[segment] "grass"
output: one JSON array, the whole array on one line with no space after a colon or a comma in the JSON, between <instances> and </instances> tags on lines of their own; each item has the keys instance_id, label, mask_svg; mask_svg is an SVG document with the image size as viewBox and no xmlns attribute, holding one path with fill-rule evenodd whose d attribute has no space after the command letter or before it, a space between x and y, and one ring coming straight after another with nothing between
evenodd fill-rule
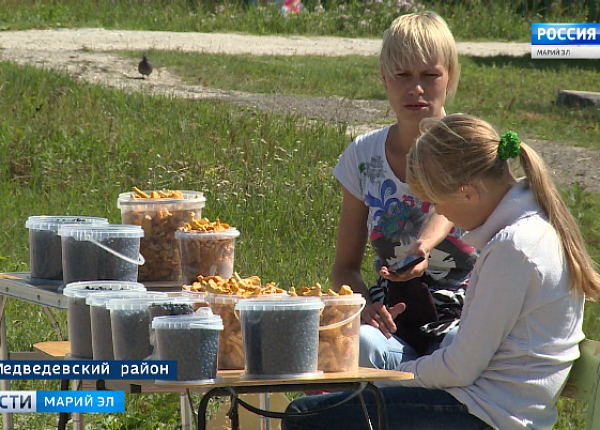
<instances>
[{"instance_id":1,"label":"grass","mask_svg":"<svg viewBox=\"0 0 600 430\"><path fill-rule=\"evenodd\" d=\"M4 155L0 168L0 180L3 198L0 213L3 250L0 271L28 270L28 235L23 223L30 214L71 214L107 216L111 222L121 222L116 202L119 193L137 185L143 188L201 189L209 200L202 215L228 221L243 233L236 243L236 269L243 275L259 274L265 281L276 281L283 286L328 282L339 201L339 191L330 171L346 143L343 131L320 124L304 124L299 119L274 117L217 103L197 102L113 91L92 85L78 84L60 74L3 63L0 67L2 89L0 131L0 146ZM57 338L38 307L11 300L7 308L8 334L12 350L30 350L34 342ZM163 403L158 396L143 400L130 396L127 407L136 411L123 417L119 428L140 428L135 419L147 419L149 428L167 421L159 417L164 408L154 408L147 414L141 405ZM42 428L40 415L20 415L20 428ZM37 386L38 382L25 381L16 385L20 388ZM61 314L60 319L65 332L64 318ZM170 411L175 418L175 405Z\"/></svg>"},{"instance_id":2,"label":"grass","mask_svg":"<svg viewBox=\"0 0 600 430\"><path fill-rule=\"evenodd\" d=\"M301 118L273 116L216 102L199 102L139 94L131 94L76 82L58 73L2 63L0 67L0 80L3 84L0 102L0 147L4 155L0 168L0 226L3 255L0 264L1 271L28 270L28 236L24 225L26 216L36 214L71 214L107 216L111 222L121 222L116 203L117 195L135 185L145 188L201 189L209 199L203 215L228 221L243 233L236 244L236 270L245 275L259 274L264 281L276 281L285 287L318 282L327 285L334 252L334 237L340 202L339 189L330 172L347 143L343 128L304 122ZM178 403L172 395L127 396L127 413L121 416L97 415L89 428L123 429L176 428ZM7 309L9 342L12 350L29 350L34 342L57 338L38 307L11 300ZM599 257L598 221L594 215L600 208L598 197L575 188L565 191L565 198L580 221L593 256ZM19 428L48 428L55 416L18 415ZM597 304L589 304L585 323L588 336L597 339L599 310ZM14 385L20 389L39 389L56 386L53 382L21 381ZM365 273L371 273L370 262L365 260ZM65 318L63 313L59 318L65 332Z\"/></svg>"},{"instance_id":3,"label":"grass","mask_svg":"<svg viewBox=\"0 0 600 430\"><path fill-rule=\"evenodd\" d=\"M236 269L243 275L259 274L264 281L276 281L285 287L318 282L328 286L340 206L340 189L330 173L347 142L344 126L333 127L295 117L275 116L216 102L199 102L124 92L76 82L62 74L0 62L0 244L0 271L28 271L28 234L24 226L27 215L64 214L107 216L112 223L121 222L116 203L118 194L132 187L202 190L208 199L203 215L229 222L243 232L236 244ZM351 2L344 4L332 2L322 11L309 2L306 15L284 17L275 9L244 8L238 4L184 1L111 1L0 0L0 28L98 27L182 31L246 31L260 34L285 33L378 37L396 12L385 2L369 16L363 5L377 7L374 2ZM462 80L457 97L448 109L481 115L499 127L513 127L532 137L556 139L597 149L599 114L597 109L565 111L552 105L557 89L567 85L573 89L592 90L600 72L591 62L559 62L497 57L490 59L462 58ZM265 58L190 55L152 52L152 60L174 67L192 83L202 76L204 85L268 93L341 96L351 98L384 99L377 77L375 59ZM525 18L493 2L488 10L475 0L471 5L432 3L447 19L459 39L493 38L497 40L527 40L530 20L543 20L542 16ZM87 416L88 429L175 429L179 424L177 395L127 395L125 414ZM8 337L11 350L31 350L33 343L58 338L39 307L9 299L6 311ZM565 199L581 226L592 257L600 262L600 197L576 187L563 190ZM583 429L583 411L578 403L560 399L558 430ZM46 414L16 415L18 429L54 428L57 416ZM584 327L589 338L600 339L599 303L587 303ZM57 381L14 381L13 389L58 389ZM365 258L363 270L370 278L374 278L369 258ZM555 22L578 22L583 18L560 16ZM66 333L66 314L58 313L59 324Z\"/></svg>"},{"instance_id":4,"label":"grass","mask_svg":"<svg viewBox=\"0 0 600 430\"><path fill-rule=\"evenodd\" d=\"M559 88L583 91L595 91L600 80L600 70L593 60L533 60L527 57L511 57L499 56L487 58L461 57L461 79L456 98L447 104L448 111L468 113L484 117L501 129L510 128L517 130L522 136L564 141L577 145L600 149L600 142L597 138L600 128L600 108L568 109L554 105ZM188 84L255 93L339 97L351 99L385 100L386 96L379 78L377 58L357 56L339 57L291 57L181 53L174 51L150 51L152 61L175 71ZM138 53L120 53L137 59Z\"/></svg>"},{"instance_id":5,"label":"grass","mask_svg":"<svg viewBox=\"0 0 600 430\"><path fill-rule=\"evenodd\" d=\"M526 42L530 40L530 23L535 22L597 22L598 17L589 17L586 8L579 2L551 2L494 1L474 0L467 2L434 0L430 1L356 0L304 0L305 8L297 15L283 15L276 1L259 1L260 6L248 6L249 1L186 0L0 0L0 28L11 29L89 27L101 27L113 29L214 32L218 31L263 34L285 34L336 35L344 37L371 37L380 38L393 19L401 14L427 9L438 11L447 21L459 40L501 40ZM529 8L524 9L522 4L530 4Z\"/></svg>"}]
</instances>

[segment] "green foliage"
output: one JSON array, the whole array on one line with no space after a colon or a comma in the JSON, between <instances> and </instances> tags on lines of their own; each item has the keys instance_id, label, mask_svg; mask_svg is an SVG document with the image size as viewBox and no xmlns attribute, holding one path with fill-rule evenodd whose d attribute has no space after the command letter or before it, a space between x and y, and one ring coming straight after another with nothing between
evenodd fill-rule
<instances>
[{"instance_id":1,"label":"green foliage","mask_svg":"<svg viewBox=\"0 0 600 430\"><path fill-rule=\"evenodd\" d=\"M116 201L118 194L135 185L145 188L193 189L203 191L208 199L203 215L228 221L243 233L236 245L236 267L242 275L258 274L266 281L276 281L285 287L318 282L327 285L334 252L335 228L339 214L340 192L330 171L347 143L343 128L333 128L321 123L309 123L300 118L273 116L216 102L199 102L109 90L94 85L75 83L62 74L2 62L0 69L3 96L0 100L0 149L4 155L0 164L0 224L2 251L0 271L28 270L28 236L24 224L27 216L36 214L73 214L107 216L111 222L120 222ZM176 428L178 419L176 398L160 395L127 396L127 414L88 416L91 428ZM9 343L12 350L29 350L34 342L57 338L39 307L10 299L7 309ZM598 228L594 215L600 207L597 197L578 188L566 191L565 199L581 225L592 255L598 257ZM55 417L48 415L17 415L19 428L46 428ZM597 338L599 309L597 303L589 303L585 317L585 329L589 337ZM19 389L54 389L55 381L23 381L16 384ZM58 319L65 333L65 317L63 312ZM565 403L562 413L569 413L570 403Z\"/></svg>"},{"instance_id":2,"label":"green foliage","mask_svg":"<svg viewBox=\"0 0 600 430\"><path fill-rule=\"evenodd\" d=\"M0 27L14 29L82 27L100 27L111 29L150 30L154 31L243 32L258 34L285 34L336 35L344 37L371 37L380 38L393 19L402 14L428 9L440 13L446 20L458 39L530 41L530 23L535 22L586 22L587 12L580 2L568 2L570 9L555 0L548 10L542 7L524 9L523 4L540 2L474 0L470 1L366 0L306 0L302 11L298 14L283 14L276 0L258 1L252 6L250 1L214 0L209 1L191 0L0 0Z\"/></svg>"},{"instance_id":3,"label":"green foliage","mask_svg":"<svg viewBox=\"0 0 600 430\"><path fill-rule=\"evenodd\" d=\"M461 57L461 79L455 99L447 103L447 112L461 112L483 117L501 130L512 129L524 140L534 137L538 139L567 141L571 144L600 149L600 142L597 138L600 128L600 108L572 109L554 105L558 89L571 88L583 91L596 91L595 84L600 81L600 71L592 60L535 60L525 57L498 56L489 58ZM386 100L386 95L381 84L377 58L356 56L342 57L291 57L203 54L157 51L151 51L151 58L158 64L168 65L189 84L200 85L227 90L238 90L255 93L307 96L333 96L351 99L365 99ZM137 53L122 54L137 58Z\"/></svg>"}]
</instances>

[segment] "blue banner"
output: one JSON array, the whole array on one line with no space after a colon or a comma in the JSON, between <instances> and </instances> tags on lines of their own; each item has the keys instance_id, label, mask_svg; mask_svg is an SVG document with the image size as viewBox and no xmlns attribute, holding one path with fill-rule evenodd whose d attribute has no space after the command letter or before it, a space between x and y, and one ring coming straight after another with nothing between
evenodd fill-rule
<instances>
[{"instance_id":1,"label":"blue banner","mask_svg":"<svg viewBox=\"0 0 600 430\"><path fill-rule=\"evenodd\" d=\"M124 402L125 398L123 391L11 391L0 391L0 412L19 412L23 413L46 412L50 413L67 412L97 413L120 412L124 412L125 408Z\"/></svg>"},{"instance_id":2,"label":"blue banner","mask_svg":"<svg viewBox=\"0 0 600 430\"><path fill-rule=\"evenodd\" d=\"M125 412L125 397L123 391L41 391L36 392L36 408L35 412L71 412L94 413Z\"/></svg>"},{"instance_id":3,"label":"blue banner","mask_svg":"<svg viewBox=\"0 0 600 430\"><path fill-rule=\"evenodd\" d=\"M21 360L10 361L0 361L0 379L11 380L25 379L32 380L40 379L47 380L65 379L70 380L152 380L156 379L167 380L177 380L177 360L167 360L135 361L131 360L115 361L75 360L58 361L54 360L37 360L33 361Z\"/></svg>"},{"instance_id":4,"label":"blue banner","mask_svg":"<svg viewBox=\"0 0 600 430\"><path fill-rule=\"evenodd\" d=\"M600 24L532 24L531 31L531 41L532 45L600 45Z\"/></svg>"}]
</instances>

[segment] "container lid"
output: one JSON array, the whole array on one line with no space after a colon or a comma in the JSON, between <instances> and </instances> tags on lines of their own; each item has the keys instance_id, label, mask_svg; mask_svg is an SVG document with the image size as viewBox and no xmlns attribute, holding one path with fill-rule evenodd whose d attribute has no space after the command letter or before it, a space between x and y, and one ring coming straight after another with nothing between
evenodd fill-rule
<instances>
[{"instance_id":1,"label":"container lid","mask_svg":"<svg viewBox=\"0 0 600 430\"><path fill-rule=\"evenodd\" d=\"M270 300L286 298L290 297L287 292L257 295L227 294L216 293L206 292L206 301L210 304L235 304L241 300Z\"/></svg>"},{"instance_id":2,"label":"container lid","mask_svg":"<svg viewBox=\"0 0 600 430\"><path fill-rule=\"evenodd\" d=\"M90 294L86 299L86 304L95 307L106 307L106 303L111 300L115 299L138 298L152 297L155 298L166 298L168 294L161 292L135 291L133 290L122 290L118 291L100 292L96 294Z\"/></svg>"},{"instance_id":3,"label":"container lid","mask_svg":"<svg viewBox=\"0 0 600 430\"><path fill-rule=\"evenodd\" d=\"M244 311L250 310L253 311L288 311L311 310L320 310L324 308L324 305L320 297L288 297L290 298L270 299L244 299L239 301L235 306L235 310Z\"/></svg>"},{"instance_id":4,"label":"container lid","mask_svg":"<svg viewBox=\"0 0 600 430\"><path fill-rule=\"evenodd\" d=\"M197 312L191 315L175 315L155 317L152 322L152 328L157 329L202 329L223 330L224 327L220 316L213 314L210 308L205 307L203 308L199 308Z\"/></svg>"},{"instance_id":5,"label":"container lid","mask_svg":"<svg viewBox=\"0 0 600 430\"><path fill-rule=\"evenodd\" d=\"M57 232L62 225L68 224L89 225L104 224L104 225L108 224L108 219L99 217L77 216L47 216L30 216L25 223L26 228L38 230L47 230Z\"/></svg>"},{"instance_id":6,"label":"container lid","mask_svg":"<svg viewBox=\"0 0 600 430\"><path fill-rule=\"evenodd\" d=\"M203 208L205 204L206 200L202 192L185 190L186 191L181 191L184 197L183 199L171 198L138 198L132 197L133 192L121 193L118 198L117 206L122 209L126 208L131 209L135 207L142 207L145 211L162 210L167 205L170 207L174 206L180 209L188 209ZM146 191L147 194L151 194L152 191Z\"/></svg>"},{"instance_id":7,"label":"container lid","mask_svg":"<svg viewBox=\"0 0 600 430\"><path fill-rule=\"evenodd\" d=\"M162 297L148 297L115 299L109 300L106 304L106 308L110 310L147 310L151 305L163 303L172 301L174 298Z\"/></svg>"},{"instance_id":8,"label":"container lid","mask_svg":"<svg viewBox=\"0 0 600 430\"><path fill-rule=\"evenodd\" d=\"M349 305L362 305L366 301L363 295L359 293L355 293L351 295L342 295L334 296L324 295L320 297L325 305L326 306Z\"/></svg>"},{"instance_id":9,"label":"container lid","mask_svg":"<svg viewBox=\"0 0 600 430\"><path fill-rule=\"evenodd\" d=\"M198 301L190 297L181 295L177 296L173 296L169 297L166 293L165 296L157 298L154 302L150 304L150 306L166 304L172 303L175 304L189 304L191 305Z\"/></svg>"},{"instance_id":10,"label":"container lid","mask_svg":"<svg viewBox=\"0 0 600 430\"><path fill-rule=\"evenodd\" d=\"M184 296L195 298L203 298L206 296L207 292L203 291L199 291L191 290L189 285L184 285L182 290L178 293Z\"/></svg>"},{"instance_id":11,"label":"container lid","mask_svg":"<svg viewBox=\"0 0 600 430\"><path fill-rule=\"evenodd\" d=\"M63 294L68 297L86 297L92 293L101 293L111 291L121 291L125 290L134 291L146 291L146 287L142 283L123 281L83 281L79 282L68 283L63 290Z\"/></svg>"},{"instance_id":12,"label":"container lid","mask_svg":"<svg viewBox=\"0 0 600 430\"><path fill-rule=\"evenodd\" d=\"M144 236L144 232L141 226L135 225L107 224L109 225L75 225L72 224L59 227L58 234L61 236L65 236L72 237L76 240L83 241L90 239L96 240L100 240L108 238L123 238L142 237Z\"/></svg>"},{"instance_id":13,"label":"container lid","mask_svg":"<svg viewBox=\"0 0 600 430\"><path fill-rule=\"evenodd\" d=\"M223 231L211 231L185 230L176 230L175 235L176 239L213 240L235 238L239 236L240 232L235 228L232 227L228 229Z\"/></svg>"}]
</instances>

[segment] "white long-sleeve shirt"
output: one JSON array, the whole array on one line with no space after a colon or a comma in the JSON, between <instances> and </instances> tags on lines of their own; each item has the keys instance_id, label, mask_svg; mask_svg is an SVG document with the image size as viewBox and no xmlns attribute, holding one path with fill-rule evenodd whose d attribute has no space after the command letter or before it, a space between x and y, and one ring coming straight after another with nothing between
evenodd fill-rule
<instances>
[{"instance_id":1,"label":"white long-sleeve shirt","mask_svg":"<svg viewBox=\"0 0 600 430\"><path fill-rule=\"evenodd\" d=\"M555 403L566 380L573 361L579 357L578 343L584 338L582 324L584 296L569 287L569 276L561 246L555 231L540 212L530 189L522 181L511 189L483 225L465 235L462 240L481 251L467 289L465 304L457 335L449 346L414 361L403 363L397 370L413 372L416 379L400 384L404 386L417 386L445 390L468 407L469 412L495 428L502 430L523 429L551 429L557 418Z\"/></svg>"}]
</instances>

